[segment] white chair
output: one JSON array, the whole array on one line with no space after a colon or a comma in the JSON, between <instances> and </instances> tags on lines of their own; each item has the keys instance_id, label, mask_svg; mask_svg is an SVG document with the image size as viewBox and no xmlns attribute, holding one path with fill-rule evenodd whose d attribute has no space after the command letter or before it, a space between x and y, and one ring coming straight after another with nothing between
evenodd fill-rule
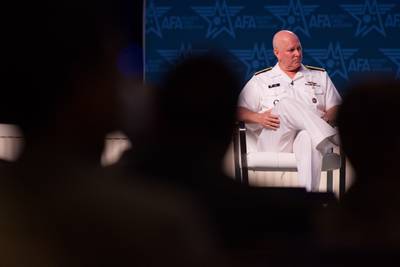
<instances>
[{"instance_id":1,"label":"white chair","mask_svg":"<svg viewBox=\"0 0 400 267\"><path fill-rule=\"evenodd\" d=\"M20 129L16 125L6 124L0 124L0 160L12 162L17 160L21 153L24 144L22 134Z\"/></svg>"},{"instance_id":2,"label":"white chair","mask_svg":"<svg viewBox=\"0 0 400 267\"><path fill-rule=\"evenodd\" d=\"M115 164L120 159L124 152L130 149L131 147L131 143L127 136L123 133L119 131L115 131L106 135L104 149L101 158L101 162L102 166L109 166Z\"/></svg>"},{"instance_id":3,"label":"white chair","mask_svg":"<svg viewBox=\"0 0 400 267\"><path fill-rule=\"evenodd\" d=\"M294 153L257 152L253 149L248 150L248 146L255 148L255 138L248 133L243 122L238 122L233 136L234 152L235 174L236 179L246 184L249 184L248 175L249 171L270 171L293 172L297 171L296 161ZM333 170L340 169L339 180L339 199L345 191L345 160L344 155L331 152L324 155L323 159L322 170L327 172L327 191L333 192Z\"/></svg>"}]
</instances>

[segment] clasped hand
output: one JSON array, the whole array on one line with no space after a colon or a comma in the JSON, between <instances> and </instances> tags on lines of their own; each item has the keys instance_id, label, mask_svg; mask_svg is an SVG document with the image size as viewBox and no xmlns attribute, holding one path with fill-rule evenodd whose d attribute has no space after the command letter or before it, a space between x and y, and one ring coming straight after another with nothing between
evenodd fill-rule
<instances>
[{"instance_id":1,"label":"clasped hand","mask_svg":"<svg viewBox=\"0 0 400 267\"><path fill-rule=\"evenodd\" d=\"M264 112L258 113L258 120L259 124L268 129L277 130L280 126L280 121L278 116L273 114L272 115L271 109Z\"/></svg>"}]
</instances>

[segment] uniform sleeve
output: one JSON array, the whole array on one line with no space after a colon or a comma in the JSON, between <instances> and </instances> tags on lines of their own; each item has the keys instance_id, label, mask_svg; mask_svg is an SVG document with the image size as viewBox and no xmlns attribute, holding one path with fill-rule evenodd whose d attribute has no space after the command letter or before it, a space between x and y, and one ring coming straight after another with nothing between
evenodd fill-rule
<instances>
[{"instance_id":1,"label":"uniform sleeve","mask_svg":"<svg viewBox=\"0 0 400 267\"><path fill-rule=\"evenodd\" d=\"M342 100L340 95L336 89L333 83L326 72L325 71L326 79L326 105L325 109L328 110L333 107L341 104Z\"/></svg>"},{"instance_id":2,"label":"uniform sleeve","mask_svg":"<svg viewBox=\"0 0 400 267\"><path fill-rule=\"evenodd\" d=\"M260 103L261 97L259 92L260 92L256 81L256 77L254 77L250 79L242 90L239 96L238 102L238 106L246 108L250 110L250 111L257 112L260 110Z\"/></svg>"},{"instance_id":3,"label":"uniform sleeve","mask_svg":"<svg viewBox=\"0 0 400 267\"><path fill-rule=\"evenodd\" d=\"M246 108L251 111L256 112L261 112L261 92L257 80L257 78L253 76L247 83L240 93L238 102L238 106ZM263 128L260 124L254 123L246 123L246 128L250 130L256 136L258 136ZM254 144L255 141L250 136L255 137L251 135L247 135L248 139L247 138L248 143L251 139ZM251 142L248 144L251 151L250 145Z\"/></svg>"}]
</instances>

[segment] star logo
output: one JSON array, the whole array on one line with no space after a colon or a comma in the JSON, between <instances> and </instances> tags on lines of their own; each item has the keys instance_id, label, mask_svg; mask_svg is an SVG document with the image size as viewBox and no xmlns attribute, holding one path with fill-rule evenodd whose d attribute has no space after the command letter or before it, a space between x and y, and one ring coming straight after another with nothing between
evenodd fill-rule
<instances>
[{"instance_id":1,"label":"star logo","mask_svg":"<svg viewBox=\"0 0 400 267\"><path fill-rule=\"evenodd\" d=\"M193 7L191 8L207 21L208 25L208 29L206 34L206 38L214 39L223 32L225 32L234 38L236 37L231 17L232 18L244 7L240 6L228 6L225 0L219 1L221 0L216 0L215 7Z\"/></svg>"},{"instance_id":2,"label":"star logo","mask_svg":"<svg viewBox=\"0 0 400 267\"><path fill-rule=\"evenodd\" d=\"M266 9L279 19L282 23L281 28L290 30L294 32L301 32L310 38L310 34L308 26L306 22L306 16L315 10L319 5L302 5L300 0L290 0L289 5L271 5L263 7Z\"/></svg>"},{"instance_id":3,"label":"star logo","mask_svg":"<svg viewBox=\"0 0 400 267\"><path fill-rule=\"evenodd\" d=\"M356 31L355 36L359 36L363 37L373 30L375 30L383 36L386 36L385 29L382 20L382 16L395 6L394 4L379 4L378 6L377 0L366 0L365 5L341 5L341 7L349 13L353 18L357 20L358 23Z\"/></svg>"},{"instance_id":4,"label":"star logo","mask_svg":"<svg viewBox=\"0 0 400 267\"><path fill-rule=\"evenodd\" d=\"M154 0L149 0L149 4L146 8L146 13L145 11L146 16L145 20L146 28L145 30L146 34L151 33L151 32L155 34L159 37L162 38L162 33L159 20L170 8L171 7L156 7Z\"/></svg>"},{"instance_id":5,"label":"star logo","mask_svg":"<svg viewBox=\"0 0 400 267\"><path fill-rule=\"evenodd\" d=\"M274 57L271 49L267 50L264 43L260 44L256 43L255 44L253 49L234 49L229 51L233 54L247 67L246 74L246 78L248 78L256 72L263 68L271 66L271 61Z\"/></svg>"},{"instance_id":6,"label":"star logo","mask_svg":"<svg viewBox=\"0 0 400 267\"><path fill-rule=\"evenodd\" d=\"M171 64L175 64L180 61L184 59L193 55L197 55L206 52L206 50L200 49L194 49L192 48L192 44L186 44L182 43L179 49L161 49L156 51L161 55L161 57L164 59L169 63Z\"/></svg>"},{"instance_id":7,"label":"star logo","mask_svg":"<svg viewBox=\"0 0 400 267\"><path fill-rule=\"evenodd\" d=\"M342 49L339 43L334 46L331 42L327 49L309 49L305 51L308 54L324 68L325 68L331 77L338 75L347 80L348 78L348 72L346 66L346 62L354 53L358 51L358 49Z\"/></svg>"},{"instance_id":8,"label":"star logo","mask_svg":"<svg viewBox=\"0 0 400 267\"><path fill-rule=\"evenodd\" d=\"M380 49L380 51L394 63L397 67L396 79L399 79L400 77L400 49Z\"/></svg>"}]
</instances>

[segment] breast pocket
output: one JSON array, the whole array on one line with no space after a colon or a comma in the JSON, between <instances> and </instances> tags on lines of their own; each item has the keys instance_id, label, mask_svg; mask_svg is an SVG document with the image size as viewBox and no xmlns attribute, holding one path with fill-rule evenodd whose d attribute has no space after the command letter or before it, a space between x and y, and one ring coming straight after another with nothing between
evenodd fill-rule
<instances>
[{"instance_id":1,"label":"breast pocket","mask_svg":"<svg viewBox=\"0 0 400 267\"><path fill-rule=\"evenodd\" d=\"M279 100L276 93L272 90L265 91L262 97L261 102L262 111L265 111L270 109L274 107L274 102L276 103L277 99L279 102Z\"/></svg>"},{"instance_id":2,"label":"breast pocket","mask_svg":"<svg viewBox=\"0 0 400 267\"><path fill-rule=\"evenodd\" d=\"M307 106L312 110L316 110L318 106L318 102L319 102L316 96L314 89L310 88L312 87L307 87L305 88L301 88L304 90L298 90L296 95L296 99L303 103Z\"/></svg>"},{"instance_id":3,"label":"breast pocket","mask_svg":"<svg viewBox=\"0 0 400 267\"><path fill-rule=\"evenodd\" d=\"M322 88L317 87L316 89L315 87L314 93L315 91L315 95L320 96L320 95L324 95L325 94L324 90L320 89Z\"/></svg>"},{"instance_id":4,"label":"breast pocket","mask_svg":"<svg viewBox=\"0 0 400 267\"><path fill-rule=\"evenodd\" d=\"M262 111L265 111L270 109L273 108L274 104L273 105L274 100L273 97L263 97L262 102L261 100L261 105Z\"/></svg>"},{"instance_id":5,"label":"breast pocket","mask_svg":"<svg viewBox=\"0 0 400 267\"><path fill-rule=\"evenodd\" d=\"M325 107L325 91L320 88L316 87L314 91L316 101L315 105L316 105L318 109L325 110L324 105Z\"/></svg>"}]
</instances>

